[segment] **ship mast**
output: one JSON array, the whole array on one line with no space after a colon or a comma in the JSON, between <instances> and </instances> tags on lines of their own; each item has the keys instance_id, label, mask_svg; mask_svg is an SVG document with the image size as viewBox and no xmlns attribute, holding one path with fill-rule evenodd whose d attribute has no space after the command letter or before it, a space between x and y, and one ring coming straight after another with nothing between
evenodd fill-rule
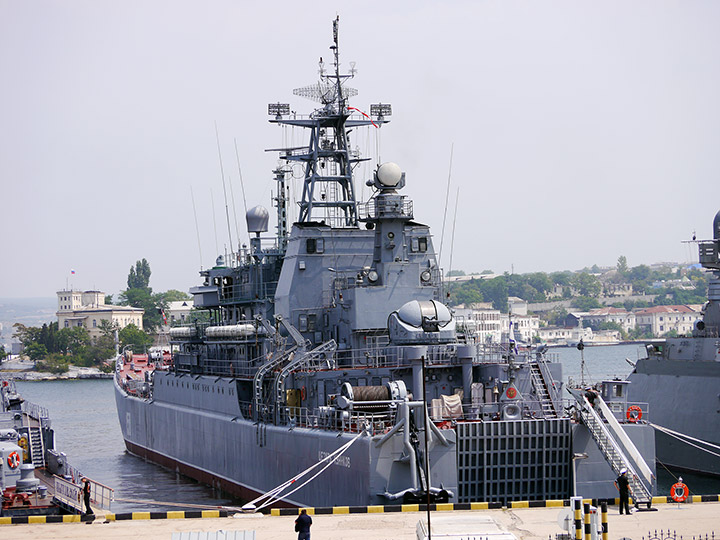
<instances>
[{"instance_id":1,"label":"ship mast","mask_svg":"<svg viewBox=\"0 0 720 540\"><path fill-rule=\"evenodd\" d=\"M358 228L357 203L353 179L353 168L357 163L367 160L349 149L348 130L356 127L372 125L378 126L387 122L382 113L389 114L389 108L382 109L375 120L366 115L360 119L351 119L351 108L347 104L347 99L358 94L356 89L345 86L346 80L354 77L356 71L352 62L349 74L340 73L338 29L339 17L333 21L333 43L330 47L333 55L334 69L329 73L325 71L324 61L320 57L319 68L320 80L315 84L295 89L294 94L321 103L322 107L316 110L308 118L300 118L290 114L289 104L269 104L268 113L275 117L269 121L281 125L304 127L311 130L308 146L280 149L280 158L289 162L297 162L304 165L303 188L298 223L320 223L336 228Z\"/></svg>"}]
</instances>

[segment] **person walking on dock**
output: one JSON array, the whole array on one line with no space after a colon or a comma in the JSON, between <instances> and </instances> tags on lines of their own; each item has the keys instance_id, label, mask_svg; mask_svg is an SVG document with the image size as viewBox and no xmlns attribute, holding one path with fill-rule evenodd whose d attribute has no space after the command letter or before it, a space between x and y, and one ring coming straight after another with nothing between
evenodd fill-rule
<instances>
[{"instance_id":1,"label":"person walking on dock","mask_svg":"<svg viewBox=\"0 0 720 540\"><path fill-rule=\"evenodd\" d=\"M298 532L298 540L310 540L310 528L312 524L312 519L307 513L306 509L302 509L300 515L295 521L295 531Z\"/></svg>"},{"instance_id":2,"label":"person walking on dock","mask_svg":"<svg viewBox=\"0 0 720 540\"><path fill-rule=\"evenodd\" d=\"M83 492L84 502L86 509L86 515L90 515L94 513L93 512L90 505L91 491L91 486L89 478L84 478L83 481L84 482L82 490Z\"/></svg>"},{"instance_id":3,"label":"person walking on dock","mask_svg":"<svg viewBox=\"0 0 720 540\"><path fill-rule=\"evenodd\" d=\"M623 507L625 510L627 515L630 515L629 500L629 495L631 490L627 476L627 469L623 468L620 473L615 482L615 486L619 492L619 513L623 515Z\"/></svg>"}]
</instances>

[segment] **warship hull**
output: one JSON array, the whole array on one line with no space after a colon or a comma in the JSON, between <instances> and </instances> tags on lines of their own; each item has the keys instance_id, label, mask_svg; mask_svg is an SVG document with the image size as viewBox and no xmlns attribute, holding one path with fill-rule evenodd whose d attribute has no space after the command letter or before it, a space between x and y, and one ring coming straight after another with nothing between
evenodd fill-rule
<instances>
[{"instance_id":1,"label":"warship hull","mask_svg":"<svg viewBox=\"0 0 720 540\"><path fill-rule=\"evenodd\" d=\"M115 393L118 415L127 450L131 453L248 501L273 489L357 437L352 446L314 481L282 500L281 506L362 506L404 503L402 499L390 500L384 495L406 487L406 474L398 474L397 463L401 459L402 443L399 438L381 448L379 444L385 433L360 436L350 431L340 433L317 428L278 426L246 420L238 402L230 392L235 383L230 379L203 376L191 377L165 372L155 372L155 394L149 399L131 395L115 380ZM430 449L432 484L452 492L451 502L534 500L568 498L575 490L588 498L614 498L613 485L614 473L599 451L586 426L572 422L569 418L554 418L461 423L442 432L451 444L446 447L437 445ZM650 425L636 424L623 427L653 469L655 444ZM578 463L573 483L572 453L588 453L588 458ZM201 409L205 396L212 396L213 409Z\"/></svg>"},{"instance_id":2,"label":"warship hull","mask_svg":"<svg viewBox=\"0 0 720 540\"><path fill-rule=\"evenodd\" d=\"M717 391L720 386L720 362L657 359L648 358L639 360L634 371L628 378L630 399L647 402L652 416L658 425L715 445L720 445L720 402ZM720 458L687 443L658 429L656 433L656 456L658 461L668 467L678 470L720 476Z\"/></svg>"}]
</instances>

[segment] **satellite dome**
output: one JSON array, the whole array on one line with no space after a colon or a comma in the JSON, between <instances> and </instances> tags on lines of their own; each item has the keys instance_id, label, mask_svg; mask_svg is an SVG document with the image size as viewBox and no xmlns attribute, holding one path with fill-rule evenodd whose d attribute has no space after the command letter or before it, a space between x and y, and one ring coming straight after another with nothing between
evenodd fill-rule
<instances>
[{"instance_id":1,"label":"satellite dome","mask_svg":"<svg viewBox=\"0 0 720 540\"><path fill-rule=\"evenodd\" d=\"M247 211L246 216L246 220L248 232L255 233L267 232L268 230L269 213L267 209L259 205Z\"/></svg>"},{"instance_id":2,"label":"satellite dome","mask_svg":"<svg viewBox=\"0 0 720 540\"><path fill-rule=\"evenodd\" d=\"M440 326L445 326L452 320L452 316L448 308L443 304L434 300L423 301L413 300L403 305L397 312L398 318L405 323L420 329L428 320L434 322Z\"/></svg>"},{"instance_id":3,"label":"satellite dome","mask_svg":"<svg viewBox=\"0 0 720 540\"><path fill-rule=\"evenodd\" d=\"M393 162L388 162L379 166L376 175L379 182L385 187L391 188L397 186L400 182L402 178L402 172L399 166Z\"/></svg>"}]
</instances>

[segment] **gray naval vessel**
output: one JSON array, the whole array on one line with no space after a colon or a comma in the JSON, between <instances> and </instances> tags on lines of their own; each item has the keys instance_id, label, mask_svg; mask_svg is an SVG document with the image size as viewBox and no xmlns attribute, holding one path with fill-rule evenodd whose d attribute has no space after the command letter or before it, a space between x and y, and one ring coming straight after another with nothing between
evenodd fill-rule
<instances>
[{"instance_id":1,"label":"gray naval vessel","mask_svg":"<svg viewBox=\"0 0 720 540\"><path fill-rule=\"evenodd\" d=\"M696 322L691 336L673 338L647 345L647 357L639 360L629 377L629 394L631 398L647 402L655 420L657 460L671 468L720 476L720 362L720 211L713 220L713 239L698 242L700 264L709 271L708 301L704 307L702 319Z\"/></svg>"},{"instance_id":2,"label":"gray naval vessel","mask_svg":"<svg viewBox=\"0 0 720 540\"><path fill-rule=\"evenodd\" d=\"M654 489L654 433L644 422L625 422L626 398L608 382L605 410L591 405L581 392L564 398L561 365L546 357L544 348L521 347L511 339L494 346L476 342L443 302L445 294L429 227L415 220L412 200L400 193L409 181L396 163L381 163L367 182L375 194L362 204L355 196L354 172L363 159L350 142L360 129L379 129L393 112L390 104L372 104L368 116L347 103L357 92L345 85L355 72L340 74L338 20L334 22L332 69L326 70L321 59L319 83L294 91L321 104L306 118L290 112L289 103L270 104L271 123L308 130L307 146L280 149L281 166L275 169L277 233L267 237L269 212L259 205L246 213L250 244L218 258L215 267L201 271L202 284L191 289L196 307L205 317L170 329L171 354L121 355L116 363L115 392L119 420L128 451L249 500L256 509L272 504L303 506L356 506L445 501L458 502L564 499L576 489L585 497L616 497L612 481L622 467L630 468L641 501L648 501ZM304 171L298 221L288 225L289 180L292 164Z\"/></svg>"}]
</instances>

